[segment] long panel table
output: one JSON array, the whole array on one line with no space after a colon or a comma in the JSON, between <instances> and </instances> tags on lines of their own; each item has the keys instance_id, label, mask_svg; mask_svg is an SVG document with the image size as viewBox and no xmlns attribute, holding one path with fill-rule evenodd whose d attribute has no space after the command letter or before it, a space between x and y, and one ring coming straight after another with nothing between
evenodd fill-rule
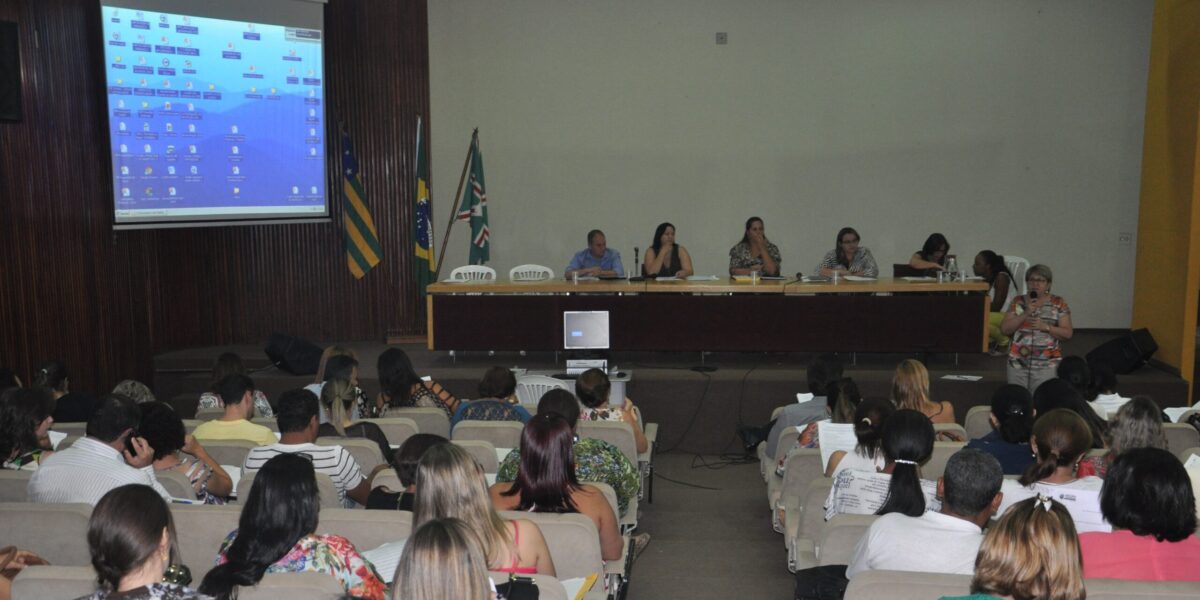
<instances>
[{"instance_id":1,"label":"long panel table","mask_svg":"<svg viewBox=\"0 0 1200 600\"><path fill-rule=\"evenodd\" d=\"M987 284L982 282L913 282L886 278L870 282L808 283L795 280L744 282L725 279L714 281L584 281L435 283L428 287L428 347L432 350L562 350L563 311L606 310L610 312L610 343L612 351L825 351L854 352L986 352L987 330Z\"/></svg>"}]
</instances>

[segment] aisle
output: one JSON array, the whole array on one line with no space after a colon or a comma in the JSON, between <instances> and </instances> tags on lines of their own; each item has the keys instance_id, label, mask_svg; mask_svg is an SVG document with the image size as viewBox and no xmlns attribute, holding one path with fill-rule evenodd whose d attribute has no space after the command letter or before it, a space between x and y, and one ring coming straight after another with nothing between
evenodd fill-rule
<instances>
[{"instance_id":1,"label":"aisle","mask_svg":"<svg viewBox=\"0 0 1200 600\"><path fill-rule=\"evenodd\" d=\"M656 457L656 472L672 479L720 489L712 490L694 488L656 478L654 503L644 508L640 528L653 536L652 542L635 565L629 600L692 599L733 600L749 599L784 600L792 597L793 581L787 569L782 536L771 531L765 496L765 485L759 475L757 463L728 466L719 470L691 467L693 455L668 454Z\"/></svg>"}]
</instances>

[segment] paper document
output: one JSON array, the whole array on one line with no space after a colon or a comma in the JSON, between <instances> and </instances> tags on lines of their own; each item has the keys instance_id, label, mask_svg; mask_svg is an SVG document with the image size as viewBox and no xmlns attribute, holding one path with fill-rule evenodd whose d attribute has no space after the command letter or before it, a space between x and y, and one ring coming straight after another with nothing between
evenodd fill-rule
<instances>
[{"instance_id":1,"label":"paper document","mask_svg":"<svg viewBox=\"0 0 1200 600\"><path fill-rule=\"evenodd\" d=\"M57 449L59 444L69 435L58 431L51 430L47 432L47 433L53 449Z\"/></svg>"},{"instance_id":2,"label":"paper document","mask_svg":"<svg viewBox=\"0 0 1200 600\"><path fill-rule=\"evenodd\" d=\"M769 281L784 281L788 279L787 277L783 276L764 276L759 278L762 280Z\"/></svg>"},{"instance_id":3,"label":"paper document","mask_svg":"<svg viewBox=\"0 0 1200 600\"><path fill-rule=\"evenodd\" d=\"M512 448L497 447L495 450L498 462L502 463L510 452L511 452Z\"/></svg>"},{"instance_id":4,"label":"paper document","mask_svg":"<svg viewBox=\"0 0 1200 600\"><path fill-rule=\"evenodd\" d=\"M677 277L671 276L662 276L654 278L657 281L677 281L681 280Z\"/></svg>"},{"instance_id":5,"label":"paper document","mask_svg":"<svg viewBox=\"0 0 1200 600\"><path fill-rule=\"evenodd\" d=\"M961 381L978 381L982 379L982 376L974 375L952 374L948 374L940 378L944 380Z\"/></svg>"},{"instance_id":6,"label":"paper document","mask_svg":"<svg viewBox=\"0 0 1200 600\"><path fill-rule=\"evenodd\" d=\"M810 401L815 397L813 393L796 393L797 403L802 403Z\"/></svg>"},{"instance_id":7,"label":"paper document","mask_svg":"<svg viewBox=\"0 0 1200 600\"><path fill-rule=\"evenodd\" d=\"M857 442L853 424L837 424L827 421L818 421L817 425L822 469L827 468L830 457L834 452L840 450L850 453L854 452Z\"/></svg>"},{"instance_id":8,"label":"paper document","mask_svg":"<svg viewBox=\"0 0 1200 600\"><path fill-rule=\"evenodd\" d=\"M936 281L936 278L932 277L924 276L906 276L901 279L911 282L929 282Z\"/></svg>"},{"instance_id":9,"label":"paper document","mask_svg":"<svg viewBox=\"0 0 1200 600\"><path fill-rule=\"evenodd\" d=\"M497 475L496 473L485 473L485 479L489 487L496 483Z\"/></svg>"},{"instance_id":10,"label":"paper document","mask_svg":"<svg viewBox=\"0 0 1200 600\"><path fill-rule=\"evenodd\" d=\"M406 540L386 543L376 548L360 552L361 556L372 563L376 568L376 570L386 584L391 584L397 567L403 552Z\"/></svg>"},{"instance_id":11,"label":"paper document","mask_svg":"<svg viewBox=\"0 0 1200 600\"><path fill-rule=\"evenodd\" d=\"M582 600L585 594L592 589L599 576L599 573L594 573L585 578L574 578L562 580L560 582L566 592L566 598L573 600Z\"/></svg>"},{"instance_id":12,"label":"paper document","mask_svg":"<svg viewBox=\"0 0 1200 600\"><path fill-rule=\"evenodd\" d=\"M232 483L232 491L230 495L232 497L236 497L237 493L237 487L241 477L241 466L225 465L221 465L222 469L229 475Z\"/></svg>"},{"instance_id":13,"label":"paper document","mask_svg":"<svg viewBox=\"0 0 1200 600\"><path fill-rule=\"evenodd\" d=\"M1193 410L1193 407L1172 407L1163 409L1163 412L1170 418L1172 423L1178 423L1181 416L1187 412Z\"/></svg>"},{"instance_id":14,"label":"paper document","mask_svg":"<svg viewBox=\"0 0 1200 600\"><path fill-rule=\"evenodd\" d=\"M1200 455L1192 454L1184 464L1185 468L1190 469L1200 469Z\"/></svg>"},{"instance_id":15,"label":"paper document","mask_svg":"<svg viewBox=\"0 0 1200 600\"><path fill-rule=\"evenodd\" d=\"M687 277L687 281L717 281L718 277L714 275L692 275Z\"/></svg>"},{"instance_id":16,"label":"paper document","mask_svg":"<svg viewBox=\"0 0 1200 600\"><path fill-rule=\"evenodd\" d=\"M863 282L876 281L878 278L871 277L867 277L851 275L847 275L842 278L848 281L859 282Z\"/></svg>"},{"instance_id":17,"label":"paper document","mask_svg":"<svg viewBox=\"0 0 1200 600\"><path fill-rule=\"evenodd\" d=\"M815 276L805 276L801 278L801 282L827 282L831 280L827 277Z\"/></svg>"}]
</instances>

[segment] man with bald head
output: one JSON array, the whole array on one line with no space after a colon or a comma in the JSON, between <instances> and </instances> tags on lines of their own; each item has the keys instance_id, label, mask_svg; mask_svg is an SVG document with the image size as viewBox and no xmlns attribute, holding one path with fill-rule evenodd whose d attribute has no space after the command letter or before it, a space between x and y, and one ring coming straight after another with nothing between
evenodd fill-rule
<instances>
[{"instance_id":1,"label":"man with bald head","mask_svg":"<svg viewBox=\"0 0 1200 600\"><path fill-rule=\"evenodd\" d=\"M600 277L624 277L625 275L619 252L607 248L606 239L604 233L597 229L589 231L587 238L589 247L575 254L565 272L565 278L571 279L574 275Z\"/></svg>"}]
</instances>

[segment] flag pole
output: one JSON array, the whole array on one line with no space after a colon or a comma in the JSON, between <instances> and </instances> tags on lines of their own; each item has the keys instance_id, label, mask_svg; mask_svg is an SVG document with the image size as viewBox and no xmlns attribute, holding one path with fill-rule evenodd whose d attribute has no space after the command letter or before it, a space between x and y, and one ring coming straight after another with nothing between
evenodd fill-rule
<instances>
[{"instance_id":1,"label":"flag pole","mask_svg":"<svg viewBox=\"0 0 1200 600\"><path fill-rule=\"evenodd\" d=\"M451 207L449 221L443 238L443 242L440 249L434 275L435 280L439 279L440 271L443 264L444 255L448 241L451 229L457 219L457 211L467 173L470 165L473 154L473 150L478 136L478 128L474 128L472 136L456 193L454 197L454 203Z\"/></svg>"}]
</instances>

